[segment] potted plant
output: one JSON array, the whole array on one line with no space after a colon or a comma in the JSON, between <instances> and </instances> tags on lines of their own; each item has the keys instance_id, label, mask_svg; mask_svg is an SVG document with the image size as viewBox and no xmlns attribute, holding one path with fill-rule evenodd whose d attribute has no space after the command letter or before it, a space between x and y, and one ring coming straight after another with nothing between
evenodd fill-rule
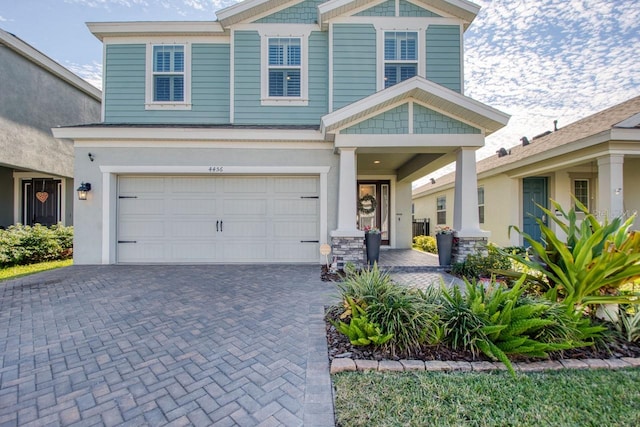
<instances>
[{"instance_id":1,"label":"potted plant","mask_svg":"<svg viewBox=\"0 0 640 427\"><path fill-rule=\"evenodd\" d=\"M438 252L439 262L440 266L447 266L451 265L451 261L453 244L453 229L447 226L440 226L436 228L436 239Z\"/></svg>"},{"instance_id":2,"label":"potted plant","mask_svg":"<svg viewBox=\"0 0 640 427\"><path fill-rule=\"evenodd\" d=\"M381 234L379 229L374 227L367 226L364 228L365 234L365 244L366 248L367 258L368 265L372 266L375 263L379 262L379 257L381 242Z\"/></svg>"}]
</instances>

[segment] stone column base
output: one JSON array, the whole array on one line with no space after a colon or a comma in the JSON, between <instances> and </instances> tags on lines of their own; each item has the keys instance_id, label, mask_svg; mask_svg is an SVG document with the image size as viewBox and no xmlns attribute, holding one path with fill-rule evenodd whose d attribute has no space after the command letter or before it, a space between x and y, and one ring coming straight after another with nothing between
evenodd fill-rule
<instances>
[{"instance_id":1,"label":"stone column base","mask_svg":"<svg viewBox=\"0 0 640 427\"><path fill-rule=\"evenodd\" d=\"M459 237L455 235L452 252L452 264L457 263L464 262L469 254L476 254L480 253L486 256L488 254L487 249L488 241L488 237Z\"/></svg>"},{"instance_id":2,"label":"stone column base","mask_svg":"<svg viewBox=\"0 0 640 427\"><path fill-rule=\"evenodd\" d=\"M359 269L364 267L365 263L364 236L331 236L332 255L337 259L337 269L344 269L345 264L349 262L355 265L355 267Z\"/></svg>"}]
</instances>

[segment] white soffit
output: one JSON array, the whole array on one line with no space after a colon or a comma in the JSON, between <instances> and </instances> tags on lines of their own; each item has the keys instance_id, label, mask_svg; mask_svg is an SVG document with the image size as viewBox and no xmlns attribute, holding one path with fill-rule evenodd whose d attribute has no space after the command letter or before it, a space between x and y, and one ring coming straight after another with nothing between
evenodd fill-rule
<instances>
[{"instance_id":1,"label":"white soffit","mask_svg":"<svg viewBox=\"0 0 640 427\"><path fill-rule=\"evenodd\" d=\"M106 37L154 36L159 35L205 36L217 36L224 35L224 30L219 22L211 21L157 21L153 22L87 22L86 24L90 31L101 41Z\"/></svg>"},{"instance_id":2,"label":"white soffit","mask_svg":"<svg viewBox=\"0 0 640 427\"><path fill-rule=\"evenodd\" d=\"M216 12L217 17L223 27L227 28L232 25L243 22L249 21L252 17L261 15L266 13L270 10L278 8L289 3L294 4L300 3L303 0L245 0L236 4Z\"/></svg>"}]
</instances>

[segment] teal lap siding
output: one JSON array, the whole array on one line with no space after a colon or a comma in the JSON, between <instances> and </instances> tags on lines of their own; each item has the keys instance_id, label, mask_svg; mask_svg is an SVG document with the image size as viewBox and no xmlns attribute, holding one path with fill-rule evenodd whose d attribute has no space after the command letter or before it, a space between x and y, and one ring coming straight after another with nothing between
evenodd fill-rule
<instances>
[{"instance_id":1,"label":"teal lap siding","mask_svg":"<svg viewBox=\"0 0 640 427\"><path fill-rule=\"evenodd\" d=\"M261 40L259 34L255 31L235 31L235 89L234 124L255 125L319 125L321 117L328 112L328 71L326 58L328 57L328 39L327 32L312 32L309 38L308 64L309 68L309 100L307 106L298 106L276 105L265 106L261 105L261 71L260 56Z\"/></svg>"},{"instance_id":2,"label":"teal lap siding","mask_svg":"<svg viewBox=\"0 0 640 427\"><path fill-rule=\"evenodd\" d=\"M430 25L426 32L426 78L432 81L455 91L461 93L462 89L461 46L461 40L460 27L453 25Z\"/></svg>"},{"instance_id":3,"label":"teal lap siding","mask_svg":"<svg viewBox=\"0 0 640 427\"><path fill-rule=\"evenodd\" d=\"M372 25L364 24L334 24L333 29L333 111L353 102L366 97L376 92L376 31Z\"/></svg>"},{"instance_id":4,"label":"teal lap siding","mask_svg":"<svg viewBox=\"0 0 640 427\"><path fill-rule=\"evenodd\" d=\"M193 44L191 59L191 96L192 106L191 110L145 110L146 58L146 46L142 44L112 45L106 47L105 91L104 98L106 123L183 124L229 124L229 44Z\"/></svg>"}]
</instances>

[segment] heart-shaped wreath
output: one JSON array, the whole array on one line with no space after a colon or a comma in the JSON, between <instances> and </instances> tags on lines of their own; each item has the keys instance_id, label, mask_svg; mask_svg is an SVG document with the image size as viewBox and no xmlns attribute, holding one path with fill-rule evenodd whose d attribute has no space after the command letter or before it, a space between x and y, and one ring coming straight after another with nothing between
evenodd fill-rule
<instances>
[{"instance_id":1,"label":"heart-shaped wreath","mask_svg":"<svg viewBox=\"0 0 640 427\"><path fill-rule=\"evenodd\" d=\"M358 200L358 211L364 214L370 214L375 212L377 206L377 202L375 198L371 194L367 194ZM369 205L368 208L365 204Z\"/></svg>"}]
</instances>

